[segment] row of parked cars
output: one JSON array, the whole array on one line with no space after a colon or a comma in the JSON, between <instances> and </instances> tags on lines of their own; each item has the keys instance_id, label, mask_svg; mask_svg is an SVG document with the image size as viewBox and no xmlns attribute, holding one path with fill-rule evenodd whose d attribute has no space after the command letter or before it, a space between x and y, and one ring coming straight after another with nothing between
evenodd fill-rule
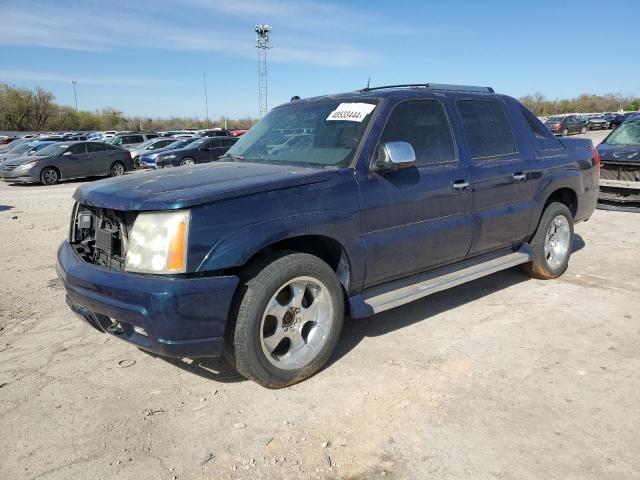
<instances>
[{"instance_id":1,"label":"row of parked cars","mask_svg":"<svg viewBox=\"0 0 640 480\"><path fill-rule=\"evenodd\" d=\"M44 185L52 185L62 180L98 176L118 176L137 168L161 168L188 165L215 161L227 151L245 131L232 133L222 128L203 132L207 135L169 137L150 132L120 133L110 137L86 135L42 135L36 138L30 135L0 146L0 180L11 183L40 183Z\"/></svg>"},{"instance_id":2,"label":"row of parked cars","mask_svg":"<svg viewBox=\"0 0 640 480\"><path fill-rule=\"evenodd\" d=\"M615 129L628 119L640 119L640 112L628 112L623 114L607 113L599 115L566 115L543 118L544 124L556 135L566 136L572 134L581 133L583 134L590 130Z\"/></svg>"}]
</instances>

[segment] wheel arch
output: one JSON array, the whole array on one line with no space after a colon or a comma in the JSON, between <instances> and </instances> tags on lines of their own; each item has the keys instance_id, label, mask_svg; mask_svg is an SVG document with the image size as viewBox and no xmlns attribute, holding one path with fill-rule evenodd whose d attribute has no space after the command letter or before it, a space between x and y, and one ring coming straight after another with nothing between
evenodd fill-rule
<instances>
[{"instance_id":1,"label":"wheel arch","mask_svg":"<svg viewBox=\"0 0 640 480\"><path fill-rule=\"evenodd\" d=\"M575 190L569 187L562 187L556 189L549 194L544 202L540 218L550 203L557 202L565 204L569 209L574 219L575 219L578 211L578 196Z\"/></svg>"},{"instance_id":2,"label":"wheel arch","mask_svg":"<svg viewBox=\"0 0 640 480\"><path fill-rule=\"evenodd\" d=\"M335 271L339 281L345 290L345 292L349 292L351 281L352 266L347 252L341 243L337 240L329 236L317 234L304 234L290 237L274 242L261 248L250 256L250 257L242 268L257 262L262 258L281 251L291 251L313 255L324 261Z\"/></svg>"}]
</instances>

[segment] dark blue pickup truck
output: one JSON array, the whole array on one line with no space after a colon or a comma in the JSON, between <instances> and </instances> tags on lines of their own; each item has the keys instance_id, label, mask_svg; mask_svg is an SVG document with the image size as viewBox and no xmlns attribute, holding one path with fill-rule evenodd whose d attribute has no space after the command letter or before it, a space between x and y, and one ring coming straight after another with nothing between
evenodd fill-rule
<instances>
[{"instance_id":1,"label":"dark blue pickup truck","mask_svg":"<svg viewBox=\"0 0 640 480\"><path fill-rule=\"evenodd\" d=\"M131 175L84 185L77 189L68 238L59 248L57 270L65 286L69 307L100 332L107 332L156 354L174 357L224 356L245 376L271 388L287 386L315 374L330 357L340 334L344 315L365 317L518 264L532 277L549 280L565 272L573 246L573 224L591 217L598 195L599 157L589 140L556 138L532 113L515 100L483 87L424 84L372 88L350 93L295 100L274 109L245 135L217 163Z\"/></svg>"}]
</instances>

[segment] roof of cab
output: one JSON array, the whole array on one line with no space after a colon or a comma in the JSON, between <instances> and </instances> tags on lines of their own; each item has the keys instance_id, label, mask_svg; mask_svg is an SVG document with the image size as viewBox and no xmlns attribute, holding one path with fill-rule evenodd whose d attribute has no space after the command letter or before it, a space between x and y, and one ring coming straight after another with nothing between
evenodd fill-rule
<instances>
[{"instance_id":1,"label":"roof of cab","mask_svg":"<svg viewBox=\"0 0 640 480\"><path fill-rule=\"evenodd\" d=\"M402 97L417 93L438 92L443 91L495 95L494 89L490 87L463 85L427 83L423 84L409 84L393 85L373 87L366 87L360 90L336 94L331 94L292 100L296 102L314 102L328 99L357 98L365 99L368 98L375 98L375 99L401 96Z\"/></svg>"}]
</instances>

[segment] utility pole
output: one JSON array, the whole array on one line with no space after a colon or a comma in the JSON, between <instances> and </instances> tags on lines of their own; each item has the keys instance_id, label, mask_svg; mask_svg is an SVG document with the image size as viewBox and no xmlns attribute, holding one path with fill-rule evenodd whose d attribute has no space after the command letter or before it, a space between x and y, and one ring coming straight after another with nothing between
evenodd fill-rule
<instances>
[{"instance_id":1,"label":"utility pole","mask_svg":"<svg viewBox=\"0 0 640 480\"><path fill-rule=\"evenodd\" d=\"M256 39L256 47L258 50L258 56L259 66L258 70L259 86L259 105L260 119L268 112L267 89L267 76L266 53L267 49L271 48L269 44L272 27L268 25L261 25L255 25Z\"/></svg>"},{"instance_id":2,"label":"utility pole","mask_svg":"<svg viewBox=\"0 0 640 480\"><path fill-rule=\"evenodd\" d=\"M204 96L205 98L206 116L206 120L207 128L210 128L209 112L208 105L207 91L206 78L206 73L203 73Z\"/></svg>"},{"instance_id":3,"label":"utility pole","mask_svg":"<svg viewBox=\"0 0 640 480\"><path fill-rule=\"evenodd\" d=\"M74 92L75 108L77 112L78 110L77 95L76 88L77 82L74 80L70 81L73 85Z\"/></svg>"}]
</instances>

